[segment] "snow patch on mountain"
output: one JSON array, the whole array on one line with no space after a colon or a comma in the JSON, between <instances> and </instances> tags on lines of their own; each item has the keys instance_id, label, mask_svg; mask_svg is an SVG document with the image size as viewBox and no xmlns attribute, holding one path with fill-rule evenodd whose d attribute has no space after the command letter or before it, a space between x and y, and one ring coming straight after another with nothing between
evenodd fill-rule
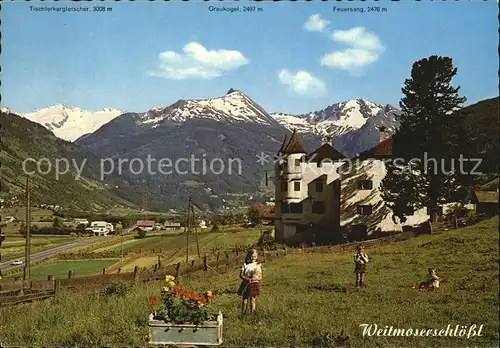
<instances>
[{"instance_id":1,"label":"snow patch on mountain","mask_svg":"<svg viewBox=\"0 0 500 348\"><path fill-rule=\"evenodd\" d=\"M278 122L273 118L261 107L239 90L230 89L224 97L198 100L180 100L170 106L164 107L155 107L141 115L136 122L141 125L154 125L164 121L168 121L176 123L182 123L190 119L194 119L201 118L214 120L220 122L228 122L233 123L238 122L251 123L263 125L270 125Z\"/></svg>"},{"instance_id":2,"label":"snow patch on mountain","mask_svg":"<svg viewBox=\"0 0 500 348\"><path fill-rule=\"evenodd\" d=\"M339 136L361 128L367 123L368 119L385 110L384 106L362 99L354 99L333 104L324 109L307 114L297 115L288 115L280 113L274 113L270 115L287 129L292 130L296 128L298 132L305 133L313 133L319 135Z\"/></svg>"},{"instance_id":3,"label":"snow patch on mountain","mask_svg":"<svg viewBox=\"0 0 500 348\"><path fill-rule=\"evenodd\" d=\"M33 112L19 114L19 115L42 125L46 128L54 133L59 138L72 142L84 135L95 131L105 124L124 113L123 110L108 108L95 112L83 110L77 107L68 107L62 104L58 104L53 106L37 110Z\"/></svg>"}]
</instances>

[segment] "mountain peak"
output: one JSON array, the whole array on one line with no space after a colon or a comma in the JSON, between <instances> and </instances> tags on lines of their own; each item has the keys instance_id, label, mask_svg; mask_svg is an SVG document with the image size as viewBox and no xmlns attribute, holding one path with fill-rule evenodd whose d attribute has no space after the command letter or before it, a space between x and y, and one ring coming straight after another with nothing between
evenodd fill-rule
<instances>
[{"instance_id":1,"label":"mountain peak","mask_svg":"<svg viewBox=\"0 0 500 348\"><path fill-rule=\"evenodd\" d=\"M264 109L257 104L249 97L239 90L231 88L224 96L206 99L192 99L180 100L166 107L156 107L140 116L139 123L151 127L157 127L165 120L177 123L181 123L189 119L210 119L219 122L239 122L263 124L276 124L276 120L270 116Z\"/></svg>"},{"instance_id":2,"label":"mountain peak","mask_svg":"<svg viewBox=\"0 0 500 348\"><path fill-rule=\"evenodd\" d=\"M231 94L232 93L237 92L241 93L241 91L237 89L231 88L230 88L226 94L227 95Z\"/></svg>"}]
</instances>

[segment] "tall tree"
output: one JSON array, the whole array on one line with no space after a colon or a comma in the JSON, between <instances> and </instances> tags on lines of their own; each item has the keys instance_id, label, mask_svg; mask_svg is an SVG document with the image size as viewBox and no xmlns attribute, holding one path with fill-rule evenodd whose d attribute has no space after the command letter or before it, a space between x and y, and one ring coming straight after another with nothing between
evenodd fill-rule
<instances>
[{"instance_id":1,"label":"tall tree","mask_svg":"<svg viewBox=\"0 0 500 348\"><path fill-rule=\"evenodd\" d=\"M399 159L399 163L392 163L387 166L388 172L382 183L383 197L389 204L397 216L404 217L407 206L417 208L428 207L431 217L431 221L435 221L436 209L439 203L455 200L460 183L458 160L457 155L460 150L459 132L460 118L459 111L467 98L459 96L459 87L452 87L451 82L457 71L449 57L432 56L414 62L410 78L405 80L402 90L403 96L400 105L402 112L398 117L399 127L393 139L393 156Z\"/></svg>"}]
</instances>

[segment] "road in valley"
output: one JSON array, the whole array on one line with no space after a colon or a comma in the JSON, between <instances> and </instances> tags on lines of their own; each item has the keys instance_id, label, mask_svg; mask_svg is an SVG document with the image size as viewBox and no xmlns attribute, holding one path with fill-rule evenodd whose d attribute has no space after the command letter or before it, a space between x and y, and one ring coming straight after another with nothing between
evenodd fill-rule
<instances>
[{"instance_id":1,"label":"road in valley","mask_svg":"<svg viewBox=\"0 0 500 348\"><path fill-rule=\"evenodd\" d=\"M70 243L50 249L36 253L30 255L30 263L43 260L62 252L67 251L73 248L87 246L92 244L109 238L105 236L101 236L97 237L87 238L80 241ZM15 260L11 260L1 263L0 264L0 270L3 272L20 267L24 267L24 263L25 257L21 257L16 260L23 260L23 265L14 265L10 264ZM132 226L123 230L123 235L129 234L136 228L136 224ZM117 244L119 243L117 240Z\"/></svg>"},{"instance_id":2,"label":"road in valley","mask_svg":"<svg viewBox=\"0 0 500 348\"><path fill-rule=\"evenodd\" d=\"M30 263L43 260L62 252L67 251L73 248L79 247L86 246L105 239L109 237L102 236L100 237L87 238L83 240L67 244L43 251L37 253L31 254L30 259ZM23 265L11 265L13 260L5 261L7 262L0 263L0 270L3 272L16 268L20 267L24 267L24 256L17 259L23 261Z\"/></svg>"}]
</instances>

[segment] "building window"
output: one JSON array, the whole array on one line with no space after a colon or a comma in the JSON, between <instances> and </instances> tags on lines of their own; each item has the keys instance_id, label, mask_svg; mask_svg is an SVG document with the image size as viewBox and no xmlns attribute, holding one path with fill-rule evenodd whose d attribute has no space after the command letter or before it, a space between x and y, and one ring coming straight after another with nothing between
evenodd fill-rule
<instances>
[{"instance_id":1,"label":"building window","mask_svg":"<svg viewBox=\"0 0 500 348\"><path fill-rule=\"evenodd\" d=\"M301 161L301 159L295 159L295 167L300 167Z\"/></svg>"},{"instance_id":2,"label":"building window","mask_svg":"<svg viewBox=\"0 0 500 348\"><path fill-rule=\"evenodd\" d=\"M301 214L303 210L302 205L302 203L291 203L290 206L290 213L299 214Z\"/></svg>"},{"instance_id":3,"label":"building window","mask_svg":"<svg viewBox=\"0 0 500 348\"><path fill-rule=\"evenodd\" d=\"M372 205L358 205L357 209L357 213L361 215L370 215L372 212Z\"/></svg>"},{"instance_id":4,"label":"building window","mask_svg":"<svg viewBox=\"0 0 500 348\"><path fill-rule=\"evenodd\" d=\"M370 180L359 180L358 183L358 189L361 190L369 190L373 189L373 182Z\"/></svg>"},{"instance_id":5,"label":"building window","mask_svg":"<svg viewBox=\"0 0 500 348\"><path fill-rule=\"evenodd\" d=\"M289 213L289 205L286 203L282 202L281 207L281 212L284 213Z\"/></svg>"},{"instance_id":6,"label":"building window","mask_svg":"<svg viewBox=\"0 0 500 348\"><path fill-rule=\"evenodd\" d=\"M316 188L316 192L323 192L323 181L317 181L315 184Z\"/></svg>"},{"instance_id":7,"label":"building window","mask_svg":"<svg viewBox=\"0 0 500 348\"><path fill-rule=\"evenodd\" d=\"M281 188L282 186L282 192L287 192L288 188L288 184L287 182L283 182Z\"/></svg>"},{"instance_id":8,"label":"building window","mask_svg":"<svg viewBox=\"0 0 500 348\"><path fill-rule=\"evenodd\" d=\"M299 181L295 181L294 184L294 191L299 191L301 190L300 186L300 182Z\"/></svg>"},{"instance_id":9,"label":"building window","mask_svg":"<svg viewBox=\"0 0 500 348\"><path fill-rule=\"evenodd\" d=\"M324 202L314 201L312 207L312 213L317 214L324 214L325 212L325 204Z\"/></svg>"}]
</instances>

